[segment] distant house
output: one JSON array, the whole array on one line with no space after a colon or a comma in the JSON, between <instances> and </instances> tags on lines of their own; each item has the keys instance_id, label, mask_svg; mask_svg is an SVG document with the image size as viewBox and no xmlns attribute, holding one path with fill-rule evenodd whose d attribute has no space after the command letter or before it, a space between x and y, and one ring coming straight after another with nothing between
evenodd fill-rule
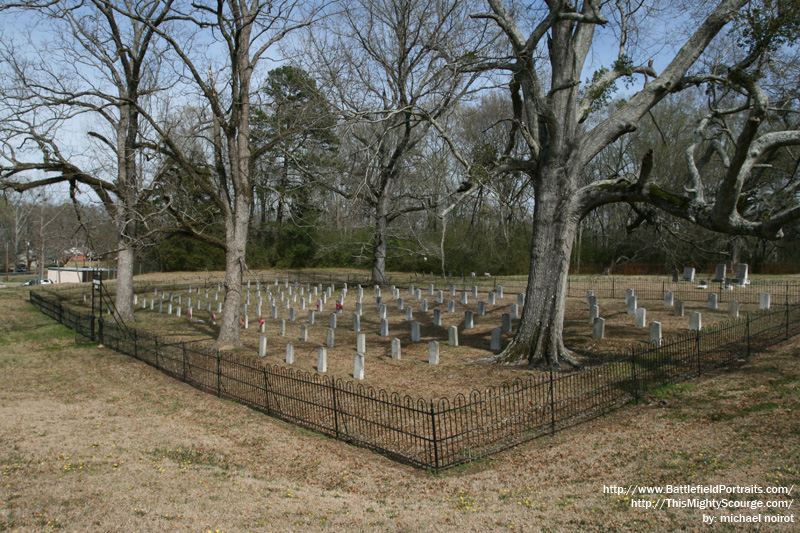
<instances>
[{"instance_id":1,"label":"distant house","mask_svg":"<svg viewBox=\"0 0 800 533\"><path fill-rule=\"evenodd\" d=\"M47 273L47 278L55 283L87 283L92 281L93 273L98 270L97 268L83 267L49 267ZM105 273L109 273L110 269L104 268L98 269ZM109 274L104 274L104 279Z\"/></svg>"},{"instance_id":2,"label":"distant house","mask_svg":"<svg viewBox=\"0 0 800 533\"><path fill-rule=\"evenodd\" d=\"M59 260L59 264L66 264L72 261L76 263L85 262L89 260L88 254L76 248L72 248L72 249L64 251L62 256Z\"/></svg>"}]
</instances>

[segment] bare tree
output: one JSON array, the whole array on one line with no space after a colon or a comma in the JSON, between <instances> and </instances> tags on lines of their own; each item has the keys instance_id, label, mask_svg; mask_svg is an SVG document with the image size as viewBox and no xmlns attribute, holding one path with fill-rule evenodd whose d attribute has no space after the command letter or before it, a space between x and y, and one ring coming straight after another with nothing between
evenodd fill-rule
<instances>
[{"instance_id":1,"label":"bare tree","mask_svg":"<svg viewBox=\"0 0 800 533\"><path fill-rule=\"evenodd\" d=\"M403 214L431 209L436 199L414 180L412 156L433 132L430 121L443 119L460 101L474 90L479 74L460 72L457 67L469 60L474 53L483 53L493 42L495 35L487 31L483 24L470 21L469 14L472 4L458 0L356 0L328 23L328 31L324 36L315 35L308 41L318 50L309 69L317 73L348 126L342 136L349 140L342 145L350 150L347 156L350 165L347 171L355 180L333 187L341 195L366 204L373 232L372 253L372 281L386 284L385 272L390 225Z\"/></svg>"},{"instance_id":2,"label":"bare tree","mask_svg":"<svg viewBox=\"0 0 800 533\"><path fill-rule=\"evenodd\" d=\"M757 235L769 239L781 237L781 226L800 217L795 195L769 208L745 200L772 173L759 171L759 165L775 151L800 143L800 131L778 129L768 124L774 108L759 82L768 58L777 52L776 44L786 43L796 29L796 14L776 8L776 3L723 0L703 14L675 54L659 73L651 64L636 65L629 55L626 43L636 25L634 7L621 0L615 3L588 0L575 4L564 0L547 0L530 9L535 19L523 29L520 15L501 0L487 0L491 11L476 16L494 21L503 32L508 43L509 57L490 60L483 66L511 72L511 94L518 134L526 150L526 157L503 160L497 170L517 170L530 174L535 196L532 251L525 309L515 338L493 361L558 365L562 361L578 364L563 342L563 324L569 259L580 220L597 207L612 203L643 203L711 230L731 234ZM699 122L696 146L687 151L684 190L671 191L656 181L658 167L650 150L642 156L635 171L582 184L581 171L610 144L636 129L643 117L669 94L699 86L726 92L728 107L717 107L727 100L711 98L710 118L722 119L727 126L712 133L708 120ZM582 69L594 44L596 28L613 26L619 41L618 56L611 67L598 72L586 87L581 84ZM643 88L615 107L606 117L593 123L587 118L600 106L616 80L637 75L646 81ZM730 27L745 46L720 47L721 52L708 48L714 41L726 38L725 29ZM778 176L786 190L796 191L799 176ZM711 169L715 165L723 171L717 180ZM646 30L647 19L638 22L640 32Z\"/></svg>"},{"instance_id":3,"label":"bare tree","mask_svg":"<svg viewBox=\"0 0 800 533\"><path fill-rule=\"evenodd\" d=\"M225 299L216 346L220 348L239 345L241 287L253 194L253 162L293 131L286 130L254 147L251 141L251 104L253 88L253 77L260 62L287 34L309 25L317 16L323 6L294 0L274 3L266 0L222 0L218 2L177 2L169 19L174 23L167 29L158 27L149 20L129 11L124 12L157 32L170 46L177 59L184 82L195 89L203 104L203 112L210 116L208 129L203 133L209 141L213 156L213 166L198 165L197 157L154 116L148 116L149 123L159 133L158 148L168 159L167 167L183 175L185 182L201 189L219 210L224 226L224 239L207 235L192 221L175 212L184 229L223 248L226 252ZM183 36L175 29L182 26L193 28L190 35Z\"/></svg>"},{"instance_id":4,"label":"bare tree","mask_svg":"<svg viewBox=\"0 0 800 533\"><path fill-rule=\"evenodd\" d=\"M118 276L116 306L122 321L133 321L133 291L134 249L137 241L138 207L147 203L147 181L137 163L142 150L140 111L158 87L159 53L154 44L155 31L170 11L171 0L131 4L138 17L121 16L112 1L98 0L77 4L69 2L33 0L7 6L6 15L15 17L19 12L40 18L50 25L60 53L54 56L53 49L44 46L33 59L8 44L4 50L4 60L11 82L3 89L2 98L7 113L3 121L1 182L4 187L22 191L59 183L67 183L76 202L81 188L89 188L116 223ZM101 153L107 149L112 168L106 170L97 158L77 156L71 152L68 138L76 123L75 118L87 116L101 127L90 129L87 134ZM26 178L31 172L46 173L45 177Z\"/></svg>"},{"instance_id":5,"label":"bare tree","mask_svg":"<svg viewBox=\"0 0 800 533\"><path fill-rule=\"evenodd\" d=\"M10 249L13 259L13 266L15 269L17 262L17 258L20 252L20 244L25 241L28 230L29 219L33 210L33 206L27 199L25 193L16 193L13 191L5 191L2 213L2 227L4 236L11 244Z\"/></svg>"}]
</instances>

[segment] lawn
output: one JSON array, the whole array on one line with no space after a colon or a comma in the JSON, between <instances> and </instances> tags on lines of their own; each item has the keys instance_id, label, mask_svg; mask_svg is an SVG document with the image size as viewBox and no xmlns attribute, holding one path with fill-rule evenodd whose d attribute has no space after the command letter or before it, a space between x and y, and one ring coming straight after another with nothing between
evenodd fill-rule
<instances>
[{"instance_id":1,"label":"lawn","mask_svg":"<svg viewBox=\"0 0 800 533\"><path fill-rule=\"evenodd\" d=\"M0 463L2 473L0 531L227 531L578 531L691 531L703 528L703 517L745 513L766 517L794 515L795 510L722 511L680 507L653 509L640 507L647 498L610 494L611 485L661 487L668 485L749 485L787 487L800 484L800 339L794 339L756 357L740 368L712 373L656 392L644 401L578 427L544 437L476 463L435 475L395 463L385 457L329 439L198 391L132 359L98 347L76 343L75 334L32 309L23 289L0 290L0 308L5 319L0 326ZM729 500L787 503L793 496L726 496ZM760 524L764 531L794 531L798 524ZM740 524L714 526L719 531L748 529Z\"/></svg>"}]
</instances>

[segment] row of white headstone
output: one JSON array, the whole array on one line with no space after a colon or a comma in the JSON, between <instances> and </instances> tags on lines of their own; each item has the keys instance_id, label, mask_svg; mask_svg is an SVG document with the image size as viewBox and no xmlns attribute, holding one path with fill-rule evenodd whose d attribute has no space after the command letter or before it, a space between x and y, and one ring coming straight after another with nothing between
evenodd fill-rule
<instances>
[{"instance_id":1,"label":"row of white headstone","mask_svg":"<svg viewBox=\"0 0 800 533\"><path fill-rule=\"evenodd\" d=\"M605 331L605 319L599 316L600 312L596 297L592 291L587 291L587 303L589 307L589 324L593 326L593 339L603 339ZM635 314L634 327L646 327L646 309L637 307L637 299L634 293L634 289L626 289L626 300L627 314ZM674 299L674 291L665 291L664 305L668 307L674 307L676 316L684 316L684 301ZM654 321L649 323L649 334L650 342L660 345L662 341L661 322ZM690 312L690 330L700 331L702 327L702 315L698 312ZM759 293L759 310L766 310L770 309L770 293ZM728 314L733 318L738 318L740 302L728 302ZM709 294L708 307L713 310L718 309L718 303L717 294Z\"/></svg>"},{"instance_id":2,"label":"row of white headstone","mask_svg":"<svg viewBox=\"0 0 800 533\"><path fill-rule=\"evenodd\" d=\"M366 345L365 334L359 334L357 337L357 345L354 355L353 378L363 381L366 363ZM317 363L316 368L318 372L323 373L327 372L327 348L332 346L319 347L317 351ZM428 360L429 364L438 365L440 354L438 341L429 341L428 352ZM401 360L401 340L396 338L391 341L391 355L392 359ZM285 362L288 364L294 364L295 359L294 346L292 343L286 343ZM259 357L266 357L267 340L267 336L261 336L259 346ZM451 326L449 343L457 347L457 331L454 331L456 326Z\"/></svg>"}]
</instances>

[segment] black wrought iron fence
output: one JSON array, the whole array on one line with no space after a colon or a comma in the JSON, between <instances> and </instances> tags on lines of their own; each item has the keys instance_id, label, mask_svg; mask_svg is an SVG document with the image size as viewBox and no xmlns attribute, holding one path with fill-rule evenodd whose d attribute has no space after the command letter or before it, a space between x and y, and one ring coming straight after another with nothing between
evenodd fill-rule
<instances>
[{"instance_id":1,"label":"black wrought iron fence","mask_svg":"<svg viewBox=\"0 0 800 533\"><path fill-rule=\"evenodd\" d=\"M45 314L86 336L96 334L100 344L140 360L203 391L240 402L268 414L347 442L364 446L420 468L439 470L507 449L522 442L584 422L641 397L656 388L701 374L715 367L746 359L752 354L800 332L800 305L747 316L699 331L692 331L662 341L661 345L645 344L631 348L626 354L601 365L574 372L543 372L489 389L437 400L417 399L350 381L265 363L255 357L225 354L181 343L170 342L146 332L118 327L70 309L56 294L30 292L30 301Z\"/></svg>"}]
</instances>

